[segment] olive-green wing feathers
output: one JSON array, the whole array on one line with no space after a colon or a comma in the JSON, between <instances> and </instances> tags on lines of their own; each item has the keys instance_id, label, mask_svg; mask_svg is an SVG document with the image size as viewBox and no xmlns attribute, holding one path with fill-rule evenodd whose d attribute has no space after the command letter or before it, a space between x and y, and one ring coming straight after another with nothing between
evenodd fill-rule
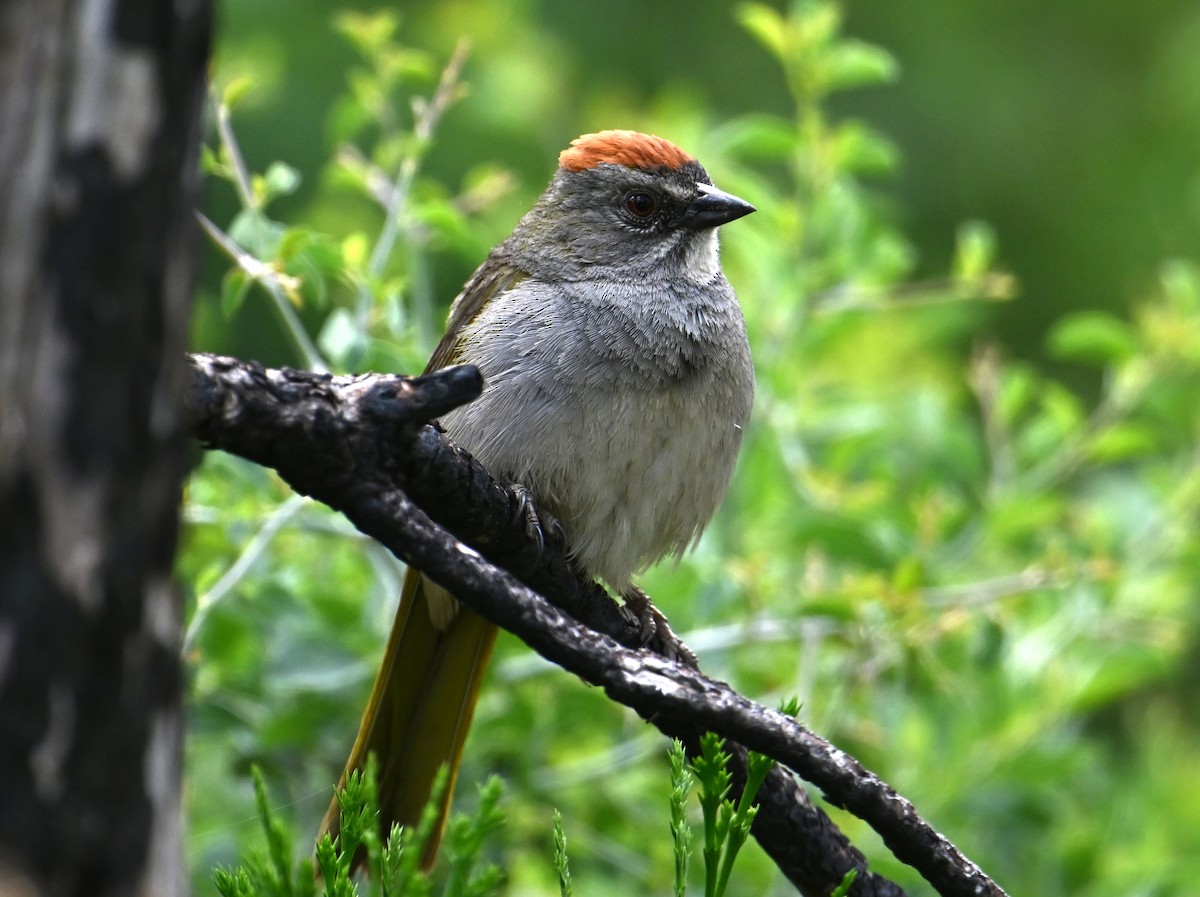
<instances>
[{"instance_id":1,"label":"olive-green wing feathers","mask_svg":"<svg viewBox=\"0 0 1200 897\"><path fill-rule=\"evenodd\" d=\"M463 330L478 314L489 301L524 281L529 276L493 253L474 273L452 305L445 334L433 352L425 372L430 372L462 361L459 343Z\"/></svg>"}]
</instances>

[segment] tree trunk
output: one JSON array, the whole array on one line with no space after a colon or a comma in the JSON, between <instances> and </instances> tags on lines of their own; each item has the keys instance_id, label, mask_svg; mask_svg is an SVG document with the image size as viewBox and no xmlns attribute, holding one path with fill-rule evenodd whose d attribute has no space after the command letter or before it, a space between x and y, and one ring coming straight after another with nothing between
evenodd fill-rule
<instances>
[{"instance_id":1,"label":"tree trunk","mask_svg":"<svg viewBox=\"0 0 1200 897\"><path fill-rule=\"evenodd\" d=\"M171 581L185 453L179 410L192 267L196 158L210 27L209 0L6 0L0 7L0 432L0 895L179 895L185 889L180 838L180 741L179 601Z\"/></svg>"}]
</instances>

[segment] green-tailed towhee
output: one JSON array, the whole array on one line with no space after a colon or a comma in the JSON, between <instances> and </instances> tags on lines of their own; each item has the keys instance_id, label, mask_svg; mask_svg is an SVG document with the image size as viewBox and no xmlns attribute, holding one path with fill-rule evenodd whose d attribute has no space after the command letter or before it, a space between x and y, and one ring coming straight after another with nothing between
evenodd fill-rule
<instances>
[{"instance_id":1,"label":"green-tailed towhee","mask_svg":"<svg viewBox=\"0 0 1200 897\"><path fill-rule=\"evenodd\" d=\"M752 404L753 373L742 313L719 264L716 227L755 211L751 205L714 187L700 163L666 139L631 131L611 130L579 137L560 156L558 169L540 199L473 275L451 309L448 330L433 354L428 370L459 362L478 366L486 383L481 397L442 418L446 432L496 476L525 488L539 510L558 520L570 556L580 571L630 595L633 575L660 558L679 555L692 545L715 512L727 487ZM343 779L374 751L378 761L382 831L394 822L415 826L439 765L448 764L453 782L496 630L418 572L409 570L392 632ZM338 831L336 801L324 819L323 831ZM422 859L431 864L438 838Z\"/></svg>"}]
</instances>

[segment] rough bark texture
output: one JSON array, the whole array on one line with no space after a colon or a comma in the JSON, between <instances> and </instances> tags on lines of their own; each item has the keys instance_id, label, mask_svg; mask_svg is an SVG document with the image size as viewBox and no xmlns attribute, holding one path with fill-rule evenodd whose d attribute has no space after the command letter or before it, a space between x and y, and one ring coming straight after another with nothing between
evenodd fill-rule
<instances>
[{"instance_id":1,"label":"rough bark texture","mask_svg":"<svg viewBox=\"0 0 1200 897\"><path fill-rule=\"evenodd\" d=\"M527 539L514 496L424 422L477 393L480 385L473 368L448 369L426 377L336 377L275 370L210 356L193 357L194 386L188 401L194 433L208 444L275 468L291 485L344 513L357 527L449 589L479 613L516 634L549 659L605 690L668 734L692 743L702 731L712 730L775 759L870 824L898 857L913 866L943 895L1004 895L1002 890L918 815L912 805L853 759L804 729L795 720L756 704L686 664L671 661L643 648L637 624L589 584L579 583L552 544L541 551ZM853 895L900 895L896 884L867 872L864 858L819 809L812 807L788 770L776 769L760 793L760 812L753 831L760 844L805 895L827 895L851 867L859 871ZM472 551L450 535L448 529L481 552ZM524 584L488 561L515 571ZM670 648L651 640L651 649Z\"/></svg>"},{"instance_id":2,"label":"rough bark texture","mask_svg":"<svg viewBox=\"0 0 1200 897\"><path fill-rule=\"evenodd\" d=\"M179 811L180 695L178 602L170 581L185 449L179 412L192 255L195 160L210 29L208 0L163 3L146 0L9 0L0 6L0 424L0 865L0 893L59 895L172 895L184 892Z\"/></svg>"}]
</instances>

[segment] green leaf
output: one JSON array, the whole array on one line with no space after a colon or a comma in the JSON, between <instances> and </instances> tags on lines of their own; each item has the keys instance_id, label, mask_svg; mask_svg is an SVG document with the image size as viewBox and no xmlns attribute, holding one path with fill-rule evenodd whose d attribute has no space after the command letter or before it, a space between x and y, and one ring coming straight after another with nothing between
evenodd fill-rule
<instances>
[{"instance_id":1,"label":"green leaf","mask_svg":"<svg viewBox=\"0 0 1200 897\"><path fill-rule=\"evenodd\" d=\"M241 306L252 284L252 280L246 272L240 267L234 267L229 270L222 279L220 294L220 309L226 317L232 316Z\"/></svg>"},{"instance_id":2,"label":"green leaf","mask_svg":"<svg viewBox=\"0 0 1200 897\"><path fill-rule=\"evenodd\" d=\"M213 871L213 880L218 893L224 897L250 897L253 893L250 880L244 868L234 869L218 868Z\"/></svg>"},{"instance_id":3,"label":"green leaf","mask_svg":"<svg viewBox=\"0 0 1200 897\"><path fill-rule=\"evenodd\" d=\"M960 225L957 231L953 272L956 279L969 283L977 280L987 274L994 262L997 242L994 230L986 222L976 221L968 221Z\"/></svg>"},{"instance_id":4,"label":"green leaf","mask_svg":"<svg viewBox=\"0 0 1200 897\"><path fill-rule=\"evenodd\" d=\"M253 79L246 75L240 75L230 79L221 90L220 101L226 107L233 110L245 97L249 95L254 86Z\"/></svg>"},{"instance_id":5,"label":"green leaf","mask_svg":"<svg viewBox=\"0 0 1200 897\"><path fill-rule=\"evenodd\" d=\"M201 170L206 174L229 180L231 176L231 171L221 158L219 153L207 144L203 144L200 149L200 160Z\"/></svg>"},{"instance_id":6,"label":"green leaf","mask_svg":"<svg viewBox=\"0 0 1200 897\"><path fill-rule=\"evenodd\" d=\"M328 303L327 281L345 276L342 246L331 237L302 228L290 228L281 235L278 250L278 259L283 262L285 273L300 277L305 297L312 301L313 307L322 308Z\"/></svg>"},{"instance_id":7,"label":"green leaf","mask_svg":"<svg viewBox=\"0 0 1200 897\"><path fill-rule=\"evenodd\" d=\"M268 200L294 193L301 183L301 177L299 171L286 163L275 161L270 164L263 177L263 182L265 190L265 199Z\"/></svg>"},{"instance_id":8,"label":"green leaf","mask_svg":"<svg viewBox=\"0 0 1200 897\"><path fill-rule=\"evenodd\" d=\"M797 718L803 706L799 696L793 695L781 701L778 708L779 712L793 718Z\"/></svg>"},{"instance_id":9,"label":"green leaf","mask_svg":"<svg viewBox=\"0 0 1200 897\"><path fill-rule=\"evenodd\" d=\"M672 836L674 859L674 897L684 897L686 891L687 873L690 861L693 832L686 818L685 807L686 801L692 782L692 776L688 769L685 752L681 741L673 738L669 754L671 777L671 788L669 804L670 812L670 829Z\"/></svg>"},{"instance_id":10,"label":"green leaf","mask_svg":"<svg viewBox=\"0 0 1200 897\"><path fill-rule=\"evenodd\" d=\"M371 249L368 238L363 232L355 232L350 234L342 241L341 246L342 261L346 268L357 271L362 270L367 264Z\"/></svg>"},{"instance_id":11,"label":"green leaf","mask_svg":"<svg viewBox=\"0 0 1200 897\"><path fill-rule=\"evenodd\" d=\"M788 29L796 35L795 44L797 48L824 56L832 42L836 37L842 24L842 12L838 4L825 0L795 3L787 21Z\"/></svg>"},{"instance_id":12,"label":"green leaf","mask_svg":"<svg viewBox=\"0 0 1200 897\"><path fill-rule=\"evenodd\" d=\"M735 16L739 24L775 56L780 62L788 57L789 45L788 24L778 11L764 4L753 2L739 4L735 11Z\"/></svg>"},{"instance_id":13,"label":"green leaf","mask_svg":"<svg viewBox=\"0 0 1200 897\"><path fill-rule=\"evenodd\" d=\"M290 893L291 889L282 885L289 882L292 871L291 836L285 823L272 814L267 794L265 782L260 768L254 764L252 770L257 812L267 840L269 857L274 878L281 884L280 893Z\"/></svg>"},{"instance_id":14,"label":"green leaf","mask_svg":"<svg viewBox=\"0 0 1200 897\"><path fill-rule=\"evenodd\" d=\"M858 172L868 174L885 174L894 170L898 163L899 153L892 143L864 124L850 121L843 124L834 130L832 137L834 156L838 167L849 172Z\"/></svg>"},{"instance_id":15,"label":"green leaf","mask_svg":"<svg viewBox=\"0 0 1200 897\"><path fill-rule=\"evenodd\" d=\"M1084 424L1085 412L1079 398L1060 384L1043 382L1041 386L1040 401L1038 411L1018 434L1019 442L1030 458L1041 458L1060 450L1064 442Z\"/></svg>"},{"instance_id":16,"label":"green leaf","mask_svg":"<svg viewBox=\"0 0 1200 897\"><path fill-rule=\"evenodd\" d=\"M796 153L797 137L792 126L782 119L768 115L748 115L740 118L721 130L719 137L720 146L728 153L744 160L772 160L789 158Z\"/></svg>"},{"instance_id":17,"label":"green leaf","mask_svg":"<svg viewBox=\"0 0 1200 897\"><path fill-rule=\"evenodd\" d=\"M235 216L228 230L228 234L231 239L250 254L261 260L274 258L277 254L280 240L286 230L285 226L268 218L260 212L252 209L244 209Z\"/></svg>"},{"instance_id":18,"label":"green leaf","mask_svg":"<svg viewBox=\"0 0 1200 897\"><path fill-rule=\"evenodd\" d=\"M881 48L858 41L843 40L830 50L825 60L826 87L830 90L843 90L872 84L885 83L895 80L899 73L898 63L892 55Z\"/></svg>"},{"instance_id":19,"label":"green leaf","mask_svg":"<svg viewBox=\"0 0 1200 897\"><path fill-rule=\"evenodd\" d=\"M392 10L379 10L368 13L346 11L337 13L334 18L335 27L364 57L369 59L374 57L393 40L399 29L400 16Z\"/></svg>"},{"instance_id":20,"label":"green leaf","mask_svg":"<svg viewBox=\"0 0 1200 897\"><path fill-rule=\"evenodd\" d=\"M1055 326L1048 337L1048 352L1060 360L1087 362L1108 365L1127 360L1138 352L1139 344L1136 332L1129 324L1105 312L1097 311L1085 311L1069 315Z\"/></svg>"},{"instance_id":21,"label":"green leaf","mask_svg":"<svg viewBox=\"0 0 1200 897\"><path fill-rule=\"evenodd\" d=\"M857 869L850 869L845 875L839 885L829 897L847 897L853 884L857 877L858 873Z\"/></svg>"},{"instance_id":22,"label":"green leaf","mask_svg":"<svg viewBox=\"0 0 1200 897\"><path fill-rule=\"evenodd\" d=\"M1177 259L1172 259L1163 263L1160 269L1159 276L1167 303L1173 308L1184 314L1192 314L1200 309L1200 270L1193 262Z\"/></svg>"},{"instance_id":23,"label":"green leaf","mask_svg":"<svg viewBox=\"0 0 1200 897\"><path fill-rule=\"evenodd\" d=\"M1008 427L1012 427L1019 417L1033 406L1041 385L1040 380L1030 367L1022 364L1006 367L1001 373L996 408L1000 421Z\"/></svg>"},{"instance_id":24,"label":"green leaf","mask_svg":"<svg viewBox=\"0 0 1200 897\"><path fill-rule=\"evenodd\" d=\"M553 855L554 865L558 878L561 897L572 897L572 887L567 850L567 840L564 832L561 814L556 808L553 815L553 839L554 851Z\"/></svg>"},{"instance_id":25,"label":"green leaf","mask_svg":"<svg viewBox=\"0 0 1200 897\"><path fill-rule=\"evenodd\" d=\"M367 336L359 327L354 316L349 310L342 308L335 308L327 317L317 338L317 343L323 354L338 363L338 366L347 366L346 362L366 350Z\"/></svg>"},{"instance_id":26,"label":"green leaf","mask_svg":"<svg viewBox=\"0 0 1200 897\"><path fill-rule=\"evenodd\" d=\"M1111 463L1123 461L1151 454L1158 448L1159 440L1153 428L1144 425L1128 422L1122 422L1103 430L1090 443L1087 454L1093 460L1100 463Z\"/></svg>"}]
</instances>

